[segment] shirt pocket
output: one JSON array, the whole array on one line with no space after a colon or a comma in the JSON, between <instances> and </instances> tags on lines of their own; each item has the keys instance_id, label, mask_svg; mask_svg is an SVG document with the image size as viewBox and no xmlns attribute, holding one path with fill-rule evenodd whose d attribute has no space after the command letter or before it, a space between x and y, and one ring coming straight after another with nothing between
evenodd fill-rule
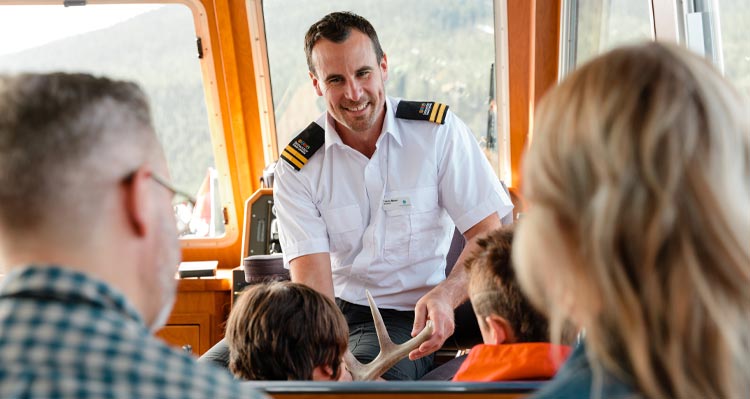
<instances>
[{"instance_id":1,"label":"shirt pocket","mask_svg":"<svg viewBox=\"0 0 750 399\"><path fill-rule=\"evenodd\" d=\"M385 211L386 217L386 227L384 245L384 258L388 263L404 265L419 260L425 252L434 252L434 248L422 248L425 236L436 232L429 227L438 223L437 217L441 214L438 204L437 186L423 188L390 192L386 197L390 199L408 199L410 206L401 206ZM432 241L437 242L435 237L431 237Z\"/></svg>"},{"instance_id":2,"label":"shirt pocket","mask_svg":"<svg viewBox=\"0 0 750 399\"><path fill-rule=\"evenodd\" d=\"M339 258L334 254L349 252L355 248L360 238L360 234L356 234L362 227L362 218L359 205L354 204L346 206L324 210L322 216L326 224L329 238L330 250L332 257Z\"/></svg>"}]
</instances>

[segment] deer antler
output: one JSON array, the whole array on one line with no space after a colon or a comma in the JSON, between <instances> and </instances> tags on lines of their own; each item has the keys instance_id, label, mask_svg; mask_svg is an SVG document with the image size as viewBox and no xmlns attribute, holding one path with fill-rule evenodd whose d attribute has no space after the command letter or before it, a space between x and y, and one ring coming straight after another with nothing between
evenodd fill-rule
<instances>
[{"instance_id":1,"label":"deer antler","mask_svg":"<svg viewBox=\"0 0 750 399\"><path fill-rule=\"evenodd\" d=\"M413 350L417 348L424 342L428 340L433 331L432 321L428 320L425 327L419 334L403 344L398 345L393 343L390 338L387 331L381 315L369 291L366 291L366 293L373 317L380 348L380 352L376 358L371 362L364 365L358 361L350 351L347 351L344 359L348 369L352 376L352 380L357 381L366 381L375 380Z\"/></svg>"}]
</instances>

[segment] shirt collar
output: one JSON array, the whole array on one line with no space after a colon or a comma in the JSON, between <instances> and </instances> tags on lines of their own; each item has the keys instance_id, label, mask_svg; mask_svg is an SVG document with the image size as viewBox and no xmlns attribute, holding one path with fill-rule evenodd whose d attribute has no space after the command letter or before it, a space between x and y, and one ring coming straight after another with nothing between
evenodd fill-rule
<instances>
[{"instance_id":1,"label":"shirt collar","mask_svg":"<svg viewBox=\"0 0 750 399\"><path fill-rule=\"evenodd\" d=\"M0 286L0 296L12 296L28 294L41 294L46 297L55 298L74 298L76 302L85 302L95 306L118 311L142 325L146 325L138 312L122 293L116 290L104 282L93 278L83 273L57 266L47 266L31 265L22 268L16 269L5 275Z\"/></svg>"},{"instance_id":2,"label":"shirt collar","mask_svg":"<svg viewBox=\"0 0 750 399\"><path fill-rule=\"evenodd\" d=\"M344 146L344 144L340 137L335 129L335 125L333 117L326 111L316 122L321 126L323 126L325 131L325 142L324 140L325 149L328 150L332 145L336 144Z\"/></svg>"},{"instance_id":3,"label":"shirt collar","mask_svg":"<svg viewBox=\"0 0 750 399\"><path fill-rule=\"evenodd\" d=\"M386 110L380 141L384 135L388 134L392 136L397 144L400 146L402 145L401 134L395 119L395 111L396 107L400 101L400 99L393 98L386 96ZM335 129L335 123L333 118L327 111L316 120L319 125L324 127L325 131L325 149L328 150L333 144L344 145L344 144Z\"/></svg>"},{"instance_id":4,"label":"shirt collar","mask_svg":"<svg viewBox=\"0 0 750 399\"><path fill-rule=\"evenodd\" d=\"M388 97L386 97L386 109L385 118L383 126L383 130L384 134L389 134L393 137L395 142L400 146L402 146L401 133L396 122L395 115L395 111L400 99Z\"/></svg>"}]
</instances>

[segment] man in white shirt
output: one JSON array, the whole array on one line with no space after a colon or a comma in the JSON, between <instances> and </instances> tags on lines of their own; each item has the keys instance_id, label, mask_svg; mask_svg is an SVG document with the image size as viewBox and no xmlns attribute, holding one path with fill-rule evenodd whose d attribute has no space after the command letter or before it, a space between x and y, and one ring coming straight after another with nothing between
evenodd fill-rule
<instances>
[{"instance_id":1,"label":"man in white shirt","mask_svg":"<svg viewBox=\"0 0 750 399\"><path fill-rule=\"evenodd\" d=\"M467 300L467 279L462 265L466 255L476 247L475 238L501 225L500 218L512 210L511 202L481 151L468 127L443 104L428 102L409 102L385 96L384 86L389 66L373 28L362 16L336 11L311 26L305 38L305 47L312 83L318 95L326 98L327 111L293 140L283 151L275 173L275 204L280 224L282 250L293 280L310 286L336 300L348 321L350 329L350 350L360 361L368 362L378 354L378 347L365 293L369 289L380 308L392 339L398 344L421 331L429 318L434 324L433 336L408 356L383 376L387 379L417 379L430 370L433 354L454 331L454 309ZM451 274L445 279L445 258L455 225L467 239L467 244Z\"/></svg>"}]
</instances>

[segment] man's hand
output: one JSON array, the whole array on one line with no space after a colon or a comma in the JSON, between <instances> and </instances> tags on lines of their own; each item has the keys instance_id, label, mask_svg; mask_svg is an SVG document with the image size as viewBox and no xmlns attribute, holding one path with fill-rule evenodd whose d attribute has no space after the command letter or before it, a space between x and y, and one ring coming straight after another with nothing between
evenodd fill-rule
<instances>
[{"instance_id":1,"label":"man's hand","mask_svg":"<svg viewBox=\"0 0 750 399\"><path fill-rule=\"evenodd\" d=\"M454 309L452 305L453 300L449 297L445 297L444 291L436 289L430 291L417 302L415 309L415 316L413 329L411 335L416 336L425 327L427 319L432 320L434 328L433 334L429 340L421 344L419 348L412 351L409 355L409 360L416 360L436 351L441 348L446 339L453 334L455 325L454 320Z\"/></svg>"},{"instance_id":2,"label":"man's hand","mask_svg":"<svg viewBox=\"0 0 750 399\"><path fill-rule=\"evenodd\" d=\"M415 316L412 336L417 335L424 327L428 319L433 321L434 331L431 338L409 354L410 360L416 360L440 349L447 338L453 334L455 328L454 309L468 299L467 288L468 281L464 263L469 255L478 249L476 239L482 235L501 226L500 220L497 214L493 213L482 220L464 232L466 244L447 279L435 287L419 300L415 307Z\"/></svg>"}]
</instances>

